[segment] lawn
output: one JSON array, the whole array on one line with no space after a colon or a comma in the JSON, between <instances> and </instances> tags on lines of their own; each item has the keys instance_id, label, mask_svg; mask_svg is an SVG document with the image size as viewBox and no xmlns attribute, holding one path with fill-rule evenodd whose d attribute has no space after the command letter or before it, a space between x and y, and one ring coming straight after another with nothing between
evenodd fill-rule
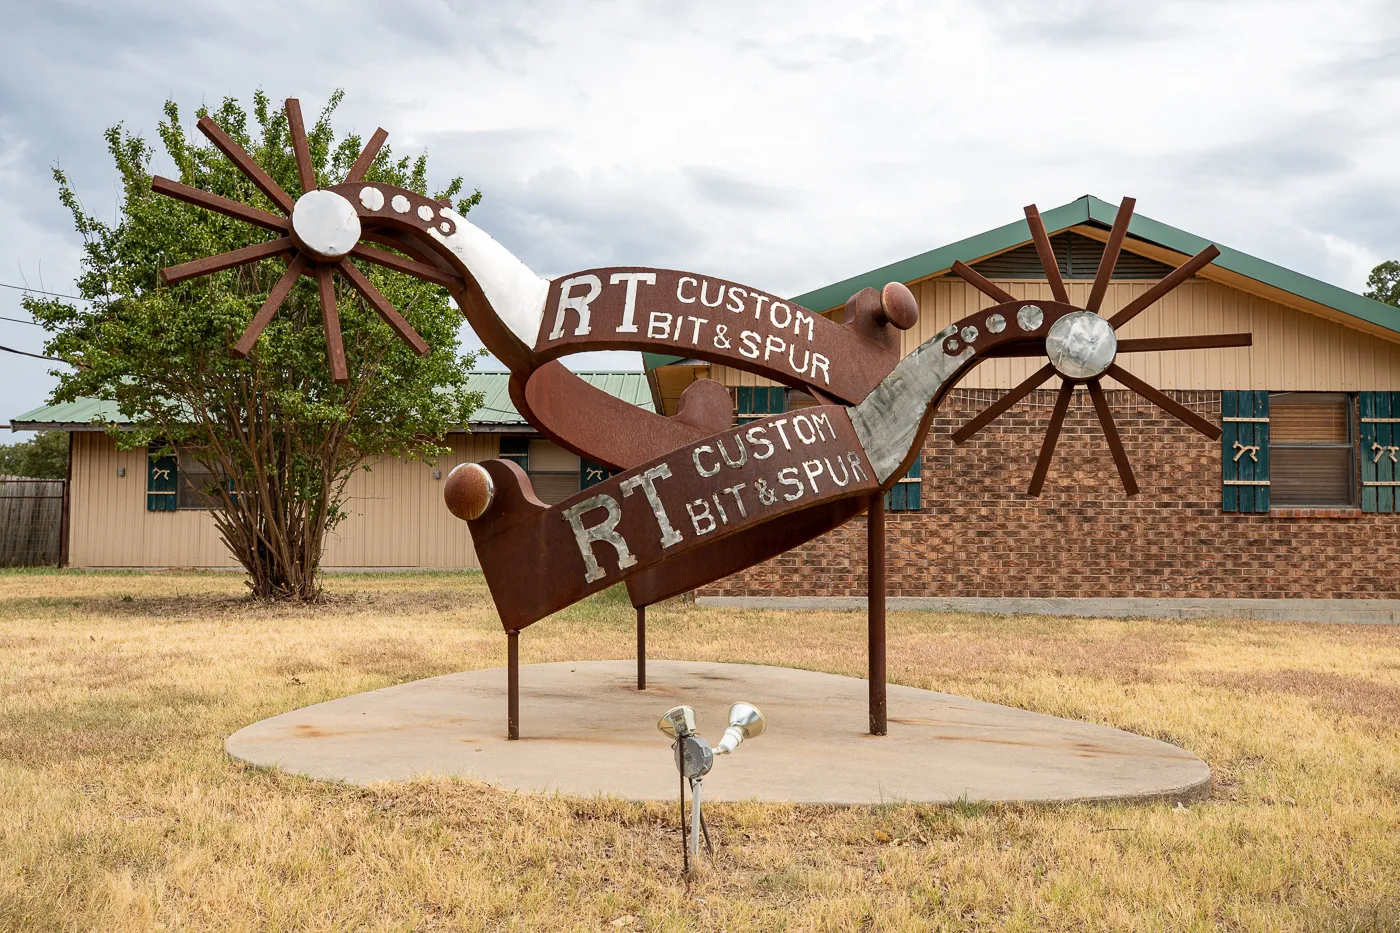
<instances>
[{"instance_id":1,"label":"lawn","mask_svg":"<svg viewBox=\"0 0 1400 933\"><path fill-rule=\"evenodd\" d=\"M911 612L890 614L890 680L1131 730L1184 746L1208 761L1217 779L1211 799L1188 806L892 806L848 809L727 803L706 810L720 843L716 859L691 886L679 881L674 806L518 795L460 780L357 787L319 783L243 766L224 756L224 737L252 721L330 698L448 672L504 664L505 642L479 575L330 576L326 604L313 608L251 606L235 574L0 572L0 930L742 930L753 929L1026 930L1400 930L1400 629L1363 626L998 617ZM648 614L651 657L775 663L861 676L865 656L861 613L780 613L655 606ZM522 634L522 662L632 657L634 633L626 599L607 592Z\"/></svg>"}]
</instances>

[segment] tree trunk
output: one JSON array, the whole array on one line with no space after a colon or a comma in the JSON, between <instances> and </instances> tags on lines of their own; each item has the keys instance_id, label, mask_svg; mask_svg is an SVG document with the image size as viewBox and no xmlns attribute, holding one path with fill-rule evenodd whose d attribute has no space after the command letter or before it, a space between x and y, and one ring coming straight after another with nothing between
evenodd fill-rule
<instances>
[{"instance_id":1,"label":"tree trunk","mask_svg":"<svg viewBox=\"0 0 1400 933\"><path fill-rule=\"evenodd\" d=\"M288 489L277 472L270 475L259 475L253 489L235 494L223 493L224 507L215 511L214 517L226 546L247 572L249 588L255 599L277 600L286 599L316 600L321 594L319 568L325 535L344 486L343 478L320 483L320 495L299 495Z\"/></svg>"}]
</instances>

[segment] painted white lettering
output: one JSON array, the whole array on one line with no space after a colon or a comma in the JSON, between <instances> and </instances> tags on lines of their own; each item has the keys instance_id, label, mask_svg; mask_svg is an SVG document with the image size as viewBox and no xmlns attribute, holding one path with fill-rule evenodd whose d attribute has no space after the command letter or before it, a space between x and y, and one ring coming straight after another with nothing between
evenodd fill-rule
<instances>
[{"instance_id":1,"label":"painted white lettering","mask_svg":"<svg viewBox=\"0 0 1400 933\"><path fill-rule=\"evenodd\" d=\"M737 445L738 453L737 460L730 457L724 445L722 440L717 438L716 443L720 454L725 464L733 468L741 468L747 461L747 451L740 434L736 433L734 439Z\"/></svg>"},{"instance_id":2,"label":"painted white lettering","mask_svg":"<svg viewBox=\"0 0 1400 933\"><path fill-rule=\"evenodd\" d=\"M616 332L621 333L635 333L639 330L634 322L637 288L638 282L650 285L656 285L656 274L649 272L626 272L612 274L608 284L615 285L625 283L626 287L623 316L622 321Z\"/></svg>"},{"instance_id":3,"label":"painted white lettering","mask_svg":"<svg viewBox=\"0 0 1400 933\"><path fill-rule=\"evenodd\" d=\"M711 495L720 517L721 523L726 524L728 523L728 518L717 493Z\"/></svg>"},{"instance_id":4,"label":"painted white lettering","mask_svg":"<svg viewBox=\"0 0 1400 933\"><path fill-rule=\"evenodd\" d=\"M816 477L822 474L823 470L823 466L820 460L814 459L802 462L802 466L814 494L818 492L817 485L815 481Z\"/></svg>"},{"instance_id":5,"label":"painted white lettering","mask_svg":"<svg viewBox=\"0 0 1400 933\"><path fill-rule=\"evenodd\" d=\"M766 480L760 478L755 481L755 489L760 504L766 506L770 506L774 504L777 498L776 491L769 487Z\"/></svg>"},{"instance_id":6,"label":"painted white lettering","mask_svg":"<svg viewBox=\"0 0 1400 933\"><path fill-rule=\"evenodd\" d=\"M699 341L699 332L701 325L708 323L708 319L702 319L694 317L690 318L694 325L692 339L692 345L698 345Z\"/></svg>"},{"instance_id":7,"label":"painted white lettering","mask_svg":"<svg viewBox=\"0 0 1400 933\"><path fill-rule=\"evenodd\" d=\"M570 525L584 561L586 570L585 581L591 583L605 576L594 555L592 548L592 542L602 542L612 546L616 552L619 571L626 569L637 563L624 538L615 530L621 518L621 509L616 499L609 495L601 494L584 500L564 510L563 515ZM603 522L585 528L581 516L600 508L607 512Z\"/></svg>"},{"instance_id":8,"label":"painted white lettering","mask_svg":"<svg viewBox=\"0 0 1400 933\"><path fill-rule=\"evenodd\" d=\"M798 467L788 467L780 470L777 475L778 482L782 485L795 487L796 492L785 492L782 497L788 501L796 501L802 497L804 490L801 480L798 476Z\"/></svg>"},{"instance_id":9,"label":"painted white lettering","mask_svg":"<svg viewBox=\"0 0 1400 933\"><path fill-rule=\"evenodd\" d=\"M804 360L800 367L795 362L795 353L798 348L794 343L789 349L789 363L791 368L795 374L804 374L811 358L811 350L804 350Z\"/></svg>"},{"instance_id":10,"label":"painted white lettering","mask_svg":"<svg viewBox=\"0 0 1400 933\"><path fill-rule=\"evenodd\" d=\"M780 360L786 347L786 343L782 338L775 335L769 335L766 339L763 359L766 362L770 359L771 355L776 352Z\"/></svg>"},{"instance_id":11,"label":"painted white lettering","mask_svg":"<svg viewBox=\"0 0 1400 933\"><path fill-rule=\"evenodd\" d=\"M772 455L775 449L773 443L766 438L766 431L763 425L756 425L748 429L745 436L750 445L766 447L765 453L760 454L756 448L752 457L757 461L766 459Z\"/></svg>"},{"instance_id":12,"label":"painted white lettering","mask_svg":"<svg viewBox=\"0 0 1400 933\"><path fill-rule=\"evenodd\" d=\"M743 345L739 349L740 354L751 359L756 359L758 356L760 335L755 332L746 330L742 332L740 338Z\"/></svg>"},{"instance_id":13,"label":"painted white lettering","mask_svg":"<svg viewBox=\"0 0 1400 933\"><path fill-rule=\"evenodd\" d=\"M836 478L830 458L824 458L827 474L835 482L837 486L844 487L850 482L851 476L845 464L839 455L836 460L837 465L841 465L843 474L841 479Z\"/></svg>"},{"instance_id":14,"label":"painted white lettering","mask_svg":"<svg viewBox=\"0 0 1400 933\"><path fill-rule=\"evenodd\" d=\"M728 290L729 301L726 305L727 310L737 313L744 311L744 299L748 294L747 290L739 286L730 286Z\"/></svg>"},{"instance_id":15,"label":"painted white lettering","mask_svg":"<svg viewBox=\"0 0 1400 933\"><path fill-rule=\"evenodd\" d=\"M687 298L682 294L684 284L688 282L693 286L698 286L699 282L695 278L688 276L683 276L678 279L677 285L676 298L680 303L693 303L697 300L694 296Z\"/></svg>"},{"instance_id":16,"label":"painted white lettering","mask_svg":"<svg viewBox=\"0 0 1400 933\"><path fill-rule=\"evenodd\" d=\"M733 497L741 518L747 517L747 512L742 498L738 492L746 487L747 483L740 483L730 487L725 488L721 491L729 494Z\"/></svg>"},{"instance_id":17,"label":"painted white lettering","mask_svg":"<svg viewBox=\"0 0 1400 933\"><path fill-rule=\"evenodd\" d=\"M816 441L817 437L816 431L809 418L805 415L800 414L793 417L792 422L795 434L802 443L810 445Z\"/></svg>"},{"instance_id":18,"label":"painted white lettering","mask_svg":"<svg viewBox=\"0 0 1400 933\"><path fill-rule=\"evenodd\" d=\"M858 481L863 482L868 478L862 468L860 455L853 451L847 453L847 459L851 466L851 473Z\"/></svg>"},{"instance_id":19,"label":"painted white lettering","mask_svg":"<svg viewBox=\"0 0 1400 933\"><path fill-rule=\"evenodd\" d=\"M826 412L811 413L810 417L817 431L818 437L822 440L835 439L836 433Z\"/></svg>"},{"instance_id":20,"label":"painted white lettering","mask_svg":"<svg viewBox=\"0 0 1400 933\"><path fill-rule=\"evenodd\" d=\"M830 378L828 372L829 359L820 353L814 353L812 363L811 374L814 379L819 368L821 370L823 378L826 384L830 385Z\"/></svg>"},{"instance_id":21,"label":"painted white lettering","mask_svg":"<svg viewBox=\"0 0 1400 933\"><path fill-rule=\"evenodd\" d=\"M624 498L630 496L638 487L642 488L661 532L660 546L667 548L679 543L683 540L681 534L674 529L657 492L655 482L660 479L670 478L672 473L668 464L663 463L645 470L642 474L628 478L619 485Z\"/></svg>"},{"instance_id":22,"label":"painted white lettering","mask_svg":"<svg viewBox=\"0 0 1400 933\"><path fill-rule=\"evenodd\" d=\"M770 306L769 310L770 320L774 327L779 328L786 328L792 321L792 310L788 304L781 302L773 302ZM784 309L781 321L779 319L778 308Z\"/></svg>"},{"instance_id":23,"label":"painted white lettering","mask_svg":"<svg viewBox=\"0 0 1400 933\"><path fill-rule=\"evenodd\" d=\"M686 508L692 522L696 535L703 535L712 531L717 527L716 522L711 512L708 500L704 499L698 499L686 504ZM696 512L696 506L701 507L701 512ZM708 523L702 528L702 521Z\"/></svg>"},{"instance_id":24,"label":"painted white lettering","mask_svg":"<svg viewBox=\"0 0 1400 933\"><path fill-rule=\"evenodd\" d=\"M707 298L709 281L704 279L701 284L701 292L700 299L702 304L707 307L716 308L724 301L725 291L724 287L716 284L717 294L714 302L710 302Z\"/></svg>"},{"instance_id":25,"label":"painted white lettering","mask_svg":"<svg viewBox=\"0 0 1400 933\"><path fill-rule=\"evenodd\" d=\"M807 338L810 342L813 338L813 317L800 308L796 312L795 319L794 334L800 335L804 323L806 324L807 330Z\"/></svg>"},{"instance_id":26,"label":"painted white lettering","mask_svg":"<svg viewBox=\"0 0 1400 933\"><path fill-rule=\"evenodd\" d=\"M677 314L675 322L674 332L670 337L674 341L678 341L683 323L685 319L685 315L681 315Z\"/></svg>"},{"instance_id":27,"label":"painted white lettering","mask_svg":"<svg viewBox=\"0 0 1400 933\"><path fill-rule=\"evenodd\" d=\"M785 418L771 423L771 426L777 429L786 451L792 449L787 437L786 433L783 429L783 425L789 420Z\"/></svg>"},{"instance_id":28,"label":"painted white lettering","mask_svg":"<svg viewBox=\"0 0 1400 933\"><path fill-rule=\"evenodd\" d=\"M649 339L666 339L670 330L672 315L666 312L658 311L652 311L649 316L647 335Z\"/></svg>"},{"instance_id":29,"label":"painted white lettering","mask_svg":"<svg viewBox=\"0 0 1400 933\"><path fill-rule=\"evenodd\" d=\"M575 337L590 334L590 303L598 297L602 289L602 283L598 276L591 274L586 274L567 279L561 283L559 304L557 308L555 325L549 336L550 341L558 339L563 335L567 309L575 309L578 313L578 323L574 333ZM571 291L575 285L585 285L588 289L587 295L570 295Z\"/></svg>"},{"instance_id":30,"label":"painted white lettering","mask_svg":"<svg viewBox=\"0 0 1400 933\"><path fill-rule=\"evenodd\" d=\"M771 300L768 296L756 293L753 293L752 296L756 302L755 313L755 320L760 319L763 311L763 305Z\"/></svg>"},{"instance_id":31,"label":"painted white lettering","mask_svg":"<svg viewBox=\"0 0 1400 933\"><path fill-rule=\"evenodd\" d=\"M713 453L713 449L708 445L701 445L693 450L692 457L694 465L698 474L703 477L708 477L717 474L720 470L720 464L717 460L712 469L707 470L702 464L700 458L701 453Z\"/></svg>"}]
</instances>

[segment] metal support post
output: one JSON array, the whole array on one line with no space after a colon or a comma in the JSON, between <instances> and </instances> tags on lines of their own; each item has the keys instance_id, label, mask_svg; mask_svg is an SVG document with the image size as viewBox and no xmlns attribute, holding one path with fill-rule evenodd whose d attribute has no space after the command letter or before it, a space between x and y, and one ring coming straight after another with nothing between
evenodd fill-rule
<instances>
[{"instance_id":1,"label":"metal support post","mask_svg":"<svg viewBox=\"0 0 1400 933\"><path fill-rule=\"evenodd\" d=\"M886 597L884 497L878 493L872 497L867 514L867 552L868 648L869 730L872 735L887 735L886 676Z\"/></svg>"},{"instance_id":2,"label":"metal support post","mask_svg":"<svg viewBox=\"0 0 1400 933\"><path fill-rule=\"evenodd\" d=\"M507 630L508 652L508 740L519 740L519 659L518 630Z\"/></svg>"},{"instance_id":3,"label":"metal support post","mask_svg":"<svg viewBox=\"0 0 1400 933\"><path fill-rule=\"evenodd\" d=\"M646 606L640 606L636 608L637 630L637 690L646 690Z\"/></svg>"}]
</instances>

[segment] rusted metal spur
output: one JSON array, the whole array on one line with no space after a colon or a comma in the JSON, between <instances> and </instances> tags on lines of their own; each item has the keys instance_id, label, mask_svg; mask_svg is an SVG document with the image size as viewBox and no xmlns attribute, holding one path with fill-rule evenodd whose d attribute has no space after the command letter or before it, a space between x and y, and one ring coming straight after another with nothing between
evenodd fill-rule
<instances>
[{"instance_id":1,"label":"rusted metal spur","mask_svg":"<svg viewBox=\"0 0 1400 933\"><path fill-rule=\"evenodd\" d=\"M1128 494L1138 489L1099 383L1109 376L1211 437L1220 430L1114 363L1119 352L1248 345L1248 334L1119 340L1113 332L1212 260L1219 252L1210 246L1106 320L1098 313L1132 213L1131 198L1122 203L1086 306L1071 305L1038 213L1027 207L1027 220L1055 297L1050 301L1018 300L959 261L951 270L998 302L943 329L901 360L901 332L917 324L918 302L900 282L853 294L840 323L760 289L689 272L640 267L599 267L547 281L451 207L414 192L364 179L387 135L378 129L342 183L318 189L296 100L286 107L304 193L293 201L211 118L198 125L283 212L280 216L162 178L153 179L153 190L268 229L274 236L263 243L164 270L169 283L274 257L288 262L286 272L232 351L246 356L299 275L313 275L320 285L329 364L336 382L348 379L330 280L342 275L417 353L431 352L410 324L370 283L357 263L369 262L446 287L488 350L511 370L510 395L521 414L545 435L617 474L552 507L538 501L523 470L504 460L458 466L445 487L448 506L467 522L504 627L511 633L615 582L626 581L633 604L642 607L731 574L819 536L864 511L875 496L893 485L917 457L935 408L959 379L984 358L1045 354L1047 365L953 435L962 443L1048 379L1059 376L1061 387L1029 492L1040 494L1071 395L1079 384L1088 387ZM672 354L728 366L810 394L818 404L735 427L728 391L704 378L687 388L673 417L642 410L587 383L559 362L568 354L595 350L632 350Z\"/></svg>"}]
</instances>

